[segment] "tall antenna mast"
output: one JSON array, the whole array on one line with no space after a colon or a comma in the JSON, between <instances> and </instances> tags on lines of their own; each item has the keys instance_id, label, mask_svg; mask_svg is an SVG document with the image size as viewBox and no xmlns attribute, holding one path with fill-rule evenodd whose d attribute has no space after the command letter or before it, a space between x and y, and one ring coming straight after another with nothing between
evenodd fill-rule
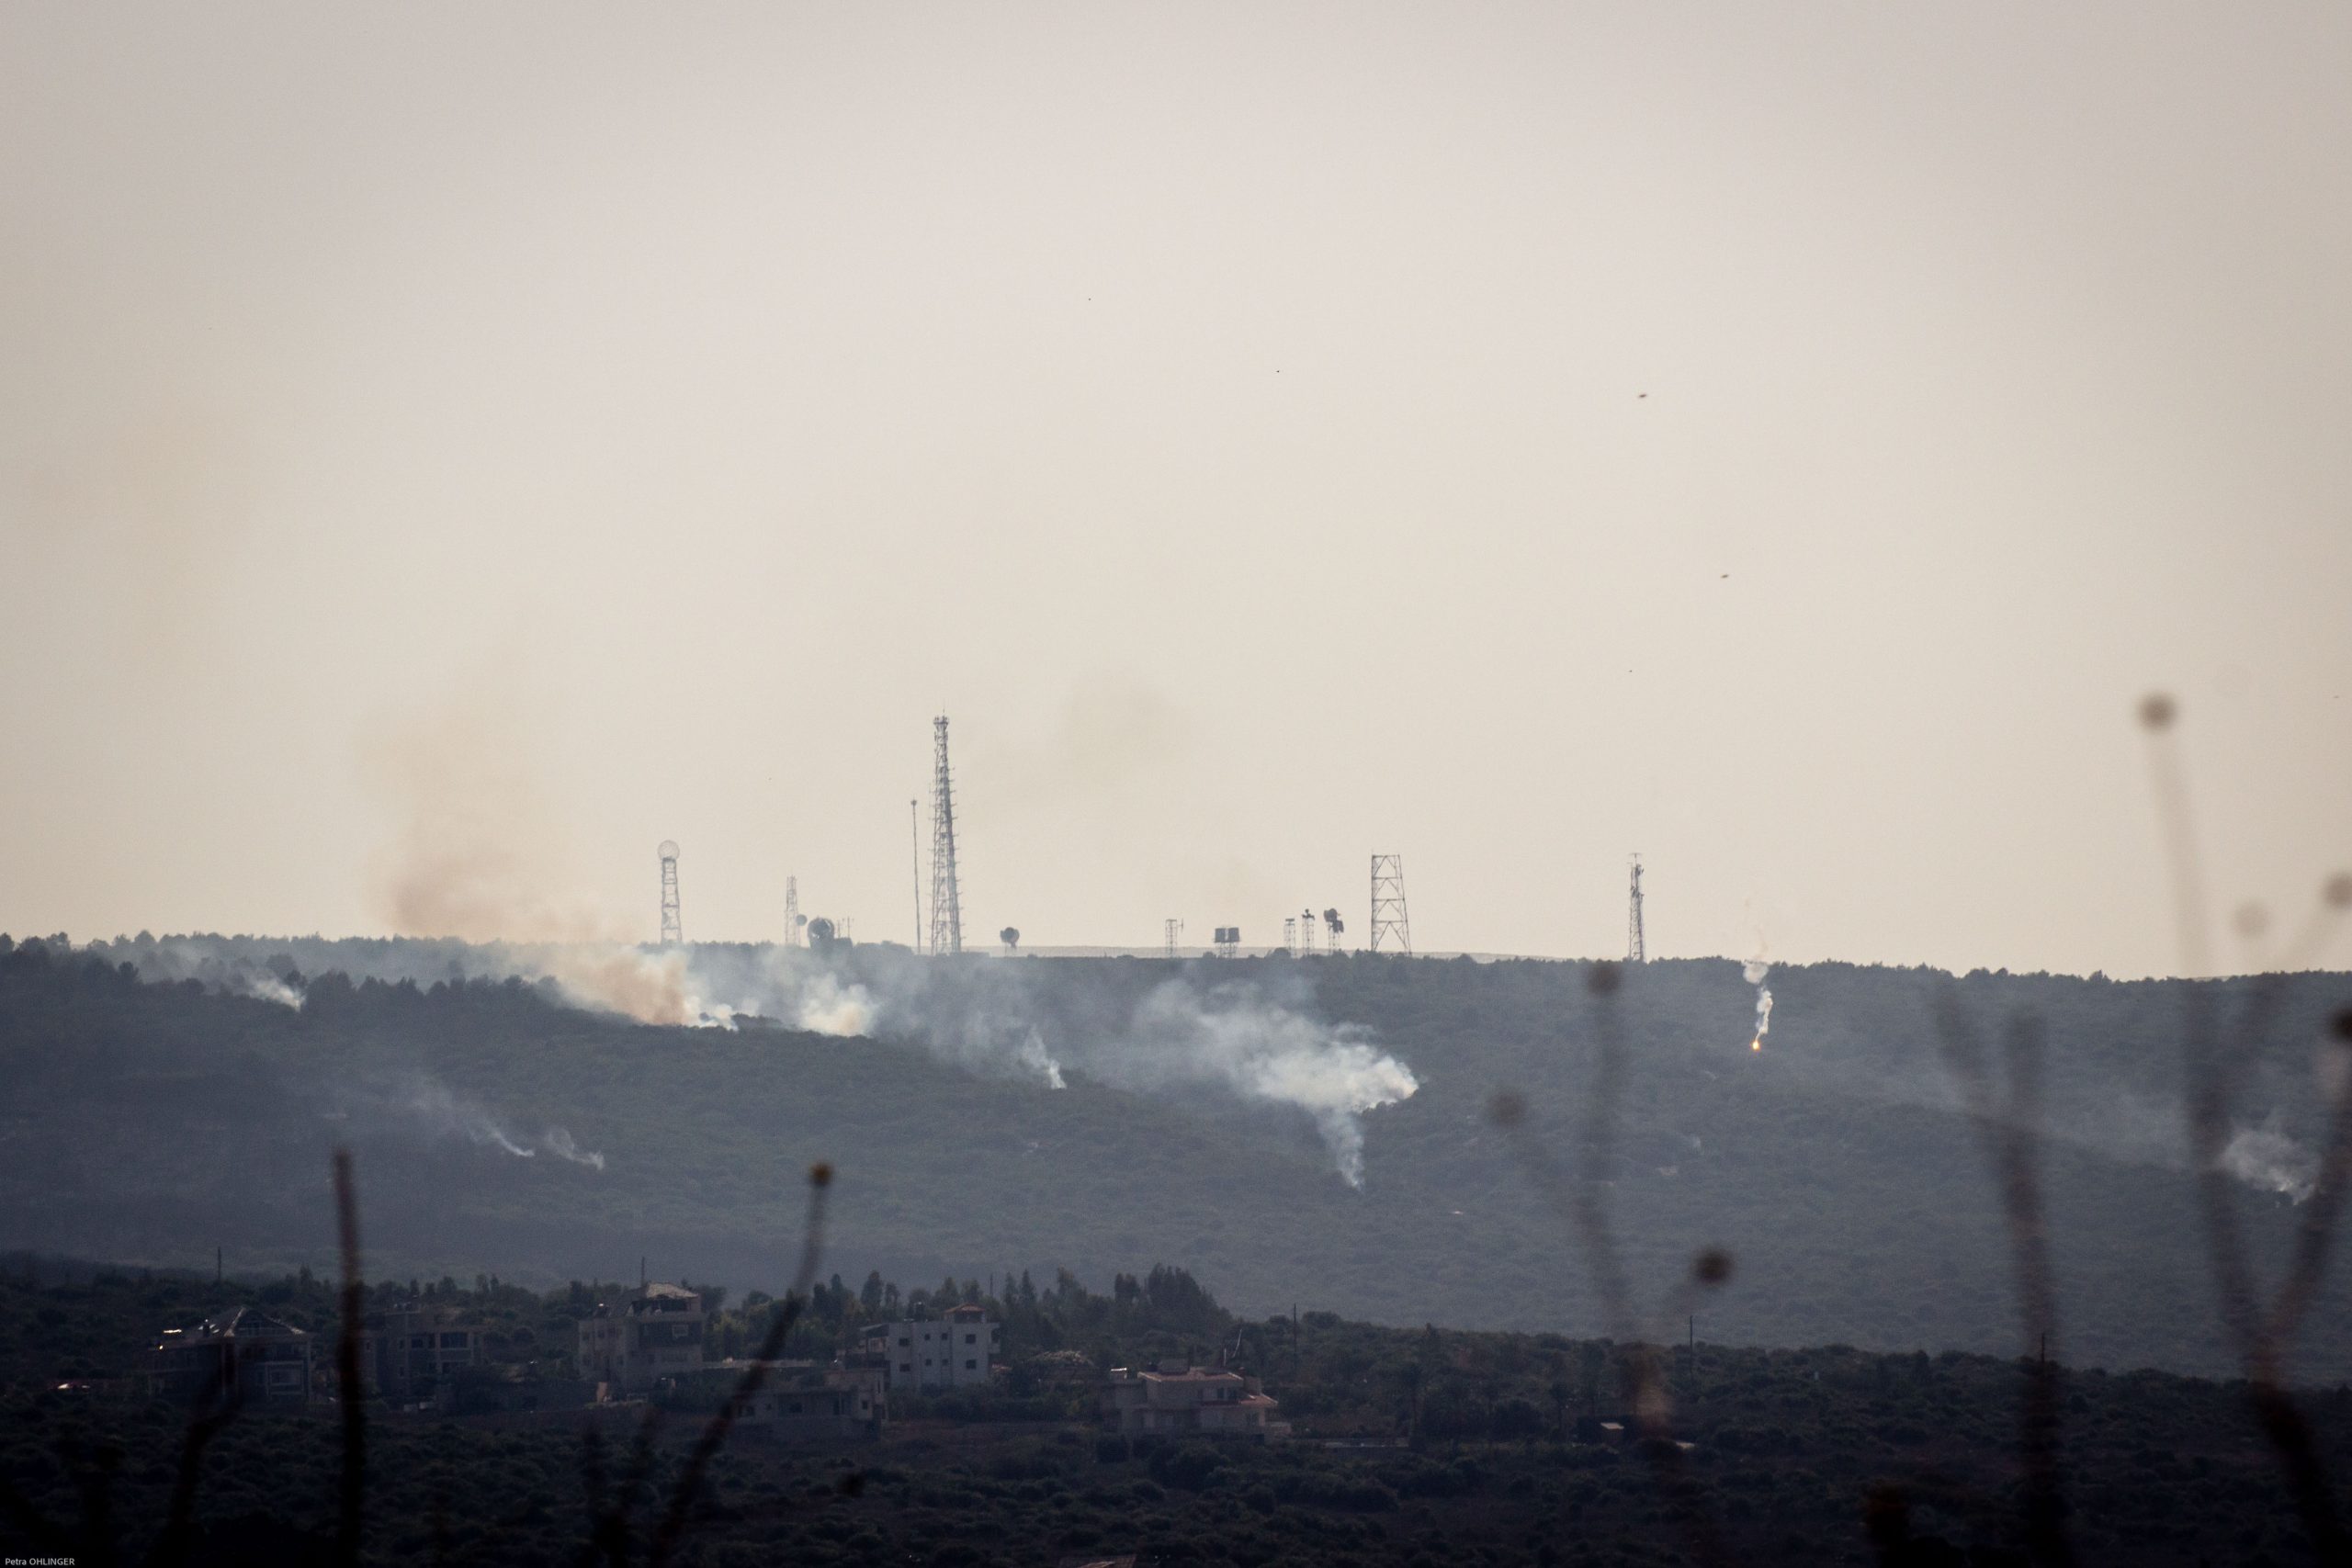
<instances>
[{"instance_id":1,"label":"tall antenna mast","mask_svg":"<svg viewBox=\"0 0 2352 1568\"><path fill-rule=\"evenodd\" d=\"M804 922L799 913L797 890L797 875L788 874L786 881L786 946L797 947L802 945L802 929Z\"/></svg>"},{"instance_id":2,"label":"tall antenna mast","mask_svg":"<svg viewBox=\"0 0 2352 1568\"><path fill-rule=\"evenodd\" d=\"M1372 953L1381 952L1384 934L1388 938L1391 950L1409 957L1412 952L1400 856L1375 854L1371 857L1371 902L1368 948Z\"/></svg>"},{"instance_id":3,"label":"tall antenna mast","mask_svg":"<svg viewBox=\"0 0 2352 1568\"><path fill-rule=\"evenodd\" d=\"M1628 948L1627 962L1634 964L1645 963L1645 941L1644 917L1643 869L1639 853L1635 852L1631 859Z\"/></svg>"},{"instance_id":4,"label":"tall antenna mast","mask_svg":"<svg viewBox=\"0 0 2352 1568\"><path fill-rule=\"evenodd\" d=\"M955 842L952 774L949 755L949 720L944 714L934 720L935 746L932 876L929 951L933 956L956 954L961 953L960 905Z\"/></svg>"},{"instance_id":5,"label":"tall antenna mast","mask_svg":"<svg viewBox=\"0 0 2352 1568\"><path fill-rule=\"evenodd\" d=\"M910 829L914 919L913 951L919 953L923 951L923 918L918 797L910 797Z\"/></svg>"},{"instance_id":6,"label":"tall antenna mast","mask_svg":"<svg viewBox=\"0 0 2352 1568\"><path fill-rule=\"evenodd\" d=\"M676 841L664 840L658 847L661 867L661 945L667 947L682 945L683 941L677 874L677 863L680 852Z\"/></svg>"}]
</instances>

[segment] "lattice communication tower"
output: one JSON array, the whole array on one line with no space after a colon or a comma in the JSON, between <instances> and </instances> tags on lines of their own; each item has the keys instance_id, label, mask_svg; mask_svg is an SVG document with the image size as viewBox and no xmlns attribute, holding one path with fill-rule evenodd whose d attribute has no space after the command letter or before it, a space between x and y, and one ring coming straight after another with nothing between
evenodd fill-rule
<instances>
[{"instance_id":1,"label":"lattice communication tower","mask_svg":"<svg viewBox=\"0 0 2352 1568\"><path fill-rule=\"evenodd\" d=\"M666 947L681 945L683 941L677 872L679 847L675 841L664 840L658 847L661 868L661 945Z\"/></svg>"},{"instance_id":2,"label":"lattice communication tower","mask_svg":"<svg viewBox=\"0 0 2352 1568\"><path fill-rule=\"evenodd\" d=\"M787 874L786 903L786 946L798 947L803 944L805 920L799 912L797 889L797 875Z\"/></svg>"},{"instance_id":3,"label":"lattice communication tower","mask_svg":"<svg viewBox=\"0 0 2352 1568\"><path fill-rule=\"evenodd\" d=\"M1368 946L1372 953L1382 952L1385 936L1389 950L1408 957L1412 951L1400 855L1374 854L1371 858L1371 902Z\"/></svg>"},{"instance_id":4,"label":"lattice communication tower","mask_svg":"<svg viewBox=\"0 0 2352 1568\"><path fill-rule=\"evenodd\" d=\"M949 751L949 720L944 714L934 720L935 748L929 951L934 957L961 953L960 901L956 857L953 784Z\"/></svg>"}]
</instances>

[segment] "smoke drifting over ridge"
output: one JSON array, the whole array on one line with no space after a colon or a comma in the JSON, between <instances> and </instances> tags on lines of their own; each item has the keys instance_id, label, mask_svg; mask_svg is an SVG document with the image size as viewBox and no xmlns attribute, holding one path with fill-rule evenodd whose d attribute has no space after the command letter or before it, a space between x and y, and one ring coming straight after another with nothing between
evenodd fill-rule
<instances>
[{"instance_id":1,"label":"smoke drifting over ridge","mask_svg":"<svg viewBox=\"0 0 2352 1568\"><path fill-rule=\"evenodd\" d=\"M1378 1047L1369 1030L1320 1020L1306 982L1225 981L1196 968L1160 982L1130 1005L1057 983L1049 962L924 961L898 949L862 949L836 957L787 948L713 948L683 954L689 1017L650 1017L652 1022L728 1023L755 1016L820 1034L871 1036L917 1045L973 1070L1011 1073L1060 1089L1068 1069L1115 1087L1147 1092L1204 1087L1302 1111L1313 1121L1344 1180L1361 1186L1363 1175L1362 1116L1416 1093L1419 1084L1408 1066Z\"/></svg>"},{"instance_id":2,"label":"smoke drifting over ridge","mask_svg":"<svg viewBox=\"0 0 2352 1568\"><path fill-rule=\"evenodd\" d=\"M1323 1021L1304 976L1226 980L1205 961L1135 993L1082 961L928 960L897 948L841 948L831 953L772 946L720 945L660 950L605 943L468 943L447 939L396 944L337 944L303 961L387 982L518 979L547 987L563 1002L663 1027L786 1028L847 1040L866 1037L917 1046L968 1070L1023 1077L1058 1090L1072 1070L1110 1087L1145 1093L1209 1090L1298 1111L1312 1122L1344 1181L1361 1186L1364 1173L1363 1116L1411 1097L1420 1086L1413 1071L1361 1026ZM107 945L153 978L199 978L220 989L252 995L264 984L300 1005L296 985L246 952L255 939L194 938ZM408 1109L438 1127L514 1153L566 1153L557 1130L532 1140L487 1113L423 1090L407 1097Z\"/></svg>"}]
</instances>

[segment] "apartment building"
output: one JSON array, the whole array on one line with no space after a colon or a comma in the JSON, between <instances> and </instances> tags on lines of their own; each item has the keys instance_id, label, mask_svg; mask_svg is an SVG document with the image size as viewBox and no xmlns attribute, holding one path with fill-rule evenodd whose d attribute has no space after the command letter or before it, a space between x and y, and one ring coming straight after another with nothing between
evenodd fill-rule
<instances>
[{"instance_id":1,"label":"apartment building","mask_svg":"<svg viewBox=\"0 0 2352 1568\"><path fill-rule=\"evenodd\" d=\"M956 1305L937 1321L904 1321L876 1325L868 1330L865 1344L868 1356L880 1359L891 1391L944 1390L988 1382L1001 1329L979 1305Z\"/></svg>"},{"instance_id":2,"label":"apartment building","mask_svg":"<svg viewBox=\"0 0 2352 1568\"><path fill-rule=\"evenodd\" d=\"M702 1296L687 1288L656 1281L646 1284L616 1303L602 1303L578 1326L578 1369L582 1379L605 1384L615 1393L632 1394L648 1392L662 1380L691 1376L703 1369L706 1311Z\"/></svg>"}]
</instances>

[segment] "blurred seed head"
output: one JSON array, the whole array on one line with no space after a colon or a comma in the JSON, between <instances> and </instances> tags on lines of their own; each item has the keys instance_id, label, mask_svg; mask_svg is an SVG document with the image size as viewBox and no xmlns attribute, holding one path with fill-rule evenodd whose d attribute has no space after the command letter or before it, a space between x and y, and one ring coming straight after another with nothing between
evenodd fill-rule
<instances>
[{"instance_id":1,"label":"blurred seed head","mask_svg":"<svg viewBox=\"0 0 2352 1568\"><path fill-rule=\"evenodd\" d=\"M2330 1029L2332 1035L2340 1043L2352 1046L2352 1007L2336 1010L2331 1019Z\"/></svg>"},{"instance_id":2,"label":"blurred seed head","mask_svg":"<svg viewBox=\"0 0 2352 1568\"><path fill-rule=\"evenodd\" d=\"M2339 872L2330 876L2323 886L2323 900L2330 908L2340 909L2352 908L2352 873Z\"/></svg>"},{"instance_id":3,"label":"blurred seed head","mask_svg":"<svg viewBox=\"0 0 2352 1568\"><path fill-rule=\"evenodd\" d=\"M1515 1090L1506 1089L1496 1091L1488 1102L1488 1118L1495 1126L1505 1129L1516 1128L1525 1120L1528 1106L1523 1096Z\"/></svg>"},{"instance_id":4,"label":"blurred seed head","mask_svg":"<svg viewBox=\"0 0 2352 1568\"><path fill-rule=\"evenodd\" d=\"M2152 732L2161 732L2170 728L2177 716L2177 706L2174 700L2168 694L2150 693L2140 702L2138 713L2142 726Z\"/></svg>"},{"instance_id":5,"label":"blurred seed head","mask_svg":"<svg viewBox=\"0 0 2352 1568\"><path fill-rule=\"evenodd\" d=\"M1622 976L1619 964L1615 961L1603 960L1593 964L1587 976L1587 988L1592 995L1606 997L1614 994L1620 987Z\"/></svg>"},{"instance_id":6,"label":"blurred seed head","mask_svg":"<svg viewBox=\"0 0 2352 1568\"><path fill-rule=\"evenodd\" d=\"M1710 1247L1700 1251L1693 1259L1692 1277L1699 1284L1710 1288L1717 1287L1728 1281L1733 1270L1733 1258L1727 1250L1718 1247Z\"/></svg>"},{"instance_id":7,"label":"blurred seed head","mask_svg":"<svg viewBox=\"0 0 2352 1568\"><path fill-rule=\"evenodd\" d=\"M809 1181L812 1188L822 1189L828 1187L832 1178L833 1170L830 1163L820 1161L811 1166L809 1172Z\"/></svg>"},{"instance_id":8,"label":"blurred seed head","mask_svg":"<svg viewBox=\"0 0 2352 1568\"><path fill-rule=\"evenodd\" d=\"M2232 918L2233 927L2239 935L2249 940L2258 938L2266 933L2269 926L2269 918L2267 909L2260 903L2249 902L2239 907Z\"/></svg>"}]
</instances>

